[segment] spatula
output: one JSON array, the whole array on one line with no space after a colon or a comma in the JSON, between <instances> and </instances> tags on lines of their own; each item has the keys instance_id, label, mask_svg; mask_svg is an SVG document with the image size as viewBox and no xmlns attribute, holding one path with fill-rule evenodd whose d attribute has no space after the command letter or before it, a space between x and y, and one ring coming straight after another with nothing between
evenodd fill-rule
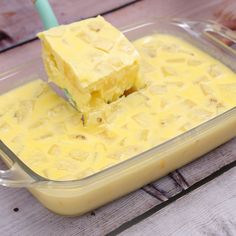
<instances>
[{"instance_id":1,"label":"spatula","mask_svg":"<svg viewBox=\"0 0 236 236\"><path fill-rule=\"evenodd\" d=\"M59 25L57 19L49 2L47 1L49 0L33 0L33 2L38 13L44 26L45 31L46 30L55 27ZM76 104L69 93L66 89L63 89L63 92L58 86L53 83L53 86L51 86L56 93L64 98L75 108L76 108Z\"/></svg>"}]
</instances>

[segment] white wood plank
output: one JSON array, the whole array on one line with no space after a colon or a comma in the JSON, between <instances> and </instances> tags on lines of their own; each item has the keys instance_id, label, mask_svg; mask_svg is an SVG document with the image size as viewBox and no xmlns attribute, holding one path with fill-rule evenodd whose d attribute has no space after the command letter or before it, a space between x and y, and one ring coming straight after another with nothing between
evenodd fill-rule
<instances>
[{"instance_id":1,"label":"white wood plank","mask_svg":"<svg viewBox=\"0 0 236 236\"><path fill-rule=\"evenodd\" d=\"M12 42L5 42L4 44L0 44L0 49L16 44L20 42L35 38L36 33L43 30L43 26L31 0L4 0L0 2L0 29L7 33L13 40ZM59 1L55 0L50 0L51 3L60 24L72 22L78 20L82 18L88 17L100 14L116 8L131 2L134 0L118 0L114 1L106 0L101 1L93 0L61 0Z\"/></svg>"},{"instance_id":2,"label":"white wood plank","mask_svg":"<svg viewBox=\"0 0 236 236\"><path fill-rule=\"evenodd\" d=\"M42 206L24 189L13 189L2 187L0 187L0 235L22 235L26 236L37 235L103 235L105 234L129 220L149 209L158 203L158 200L152 197L143 191L140 190L130 194L110 204L98 209L93 214L89 213L80 217L68 218L56 215L50 212ZM16 207L20 210L17 212L13 211Z\"/></svg>"},{"instance_id":3,"label":"white wood plank","mask_svg":"<svg viewBox=\"0 0 236 236\"><path fill-rule=\"evenodd\" d=\"M230 141L207 154L203 157L183 167L178 170L190 186L202 179L208 176L221 168L226 165L236 160L236 138Z\"/></svg>"},{"instance_id":4,"label":"white wood plank","mask_svg":"<svg viewBox=\"0 0 236 236\"><path fill-rule=\"evenodd\" d=\"M152 184L152 185L165 195L168 198L170 198L181 192L183 189L169 176L165 176Z\"/></svg>"},{"instance_id":5,"label":"white wood plank","mask_svg":"<svg viewBox=\"0 0 236 236\"><path fill-rule=\"evenodd\" d=\"M177 236L190 235L227 235L231 236L236 235L236 167L227 172L198 189L194 190L194 191L147 218L140 223L124 231L121 235L156 235L169 236L173 235Z\"/></svg>"},{"instance_id":6,"label":"white wood plank","mask_svg":"<svg viewBox=\"0 0 236 236\"><path fill-rule=\"evenodd\" d=\"M102 235L109 232L129 220L151 208L155 205L160 203L160 201L141 190L132 193L110 204L100 208L91 213L86 214L80 217L68 218L56 215L50 212L41 205L27 190L15 188L15 189L0 186L0 235L70 235L75 235L79 234L86 235ZM6 167L0 160L0 169L6 169Z\"/></svg>"},{"instance_id":7,"label":"white wood plank","mask_svg":"<svg viewBox=\"0 0 236 236\"><path fill-rule=\"evenodd\" d=\"M179 1L173 0L145 0L133 4L129 7L123 9L112 13L107 16L107 19L112 21L113 24L119 26L124 26L128 24L132 24L132 23L147 20L158 17L177 18L182 18L189 17L187 18L208 19L216 19L214 12L219 9L219 5L225 0L208 0L207 2L204 0L177 0ZM223 4L230 6L231 2Z\"/></svg>"},{"instance_id":8,"label":"white wood plank","mask_svg":"<svg viewBox=\"0 0 236 236\"><path fill-rule=\"evenodd\" d=\"M176 173L166 176L155 182L151 184L161 192L167 197L167 199L172 197L179 193L183 190L203 179L215 172L226 165L236 160L236 138L224 144L214 150L194 161L186 165L179 169Z\"/></svg>"}]
</instances>

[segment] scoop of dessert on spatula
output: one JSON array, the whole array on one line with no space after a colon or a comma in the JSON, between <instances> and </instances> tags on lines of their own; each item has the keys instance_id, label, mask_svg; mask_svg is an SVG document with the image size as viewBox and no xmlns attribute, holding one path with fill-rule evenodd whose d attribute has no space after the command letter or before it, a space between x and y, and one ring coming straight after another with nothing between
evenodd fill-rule
<instances>
[{"instance_id":1,"label":"scoop of dessert on spatula","mask_svg":"<svg viewBox=\"0 0 236 236\"><path fill-rule=\"evenodd\" d=\"M68 100L77 110L83 113L87 113L102 106L103 104L113 102L123 95L127 91L134 91L144 86L139 77L139 54L133 45L121 32L100 16L84 20L67 25L62 25L58 26L57 21L49 4L46 0L36 0L35 5L43 21L46 30L38 34L42 44L43 58L45 67L49 80L55 84L60 88L63 89Z\"/></svg>"}]
</instances>

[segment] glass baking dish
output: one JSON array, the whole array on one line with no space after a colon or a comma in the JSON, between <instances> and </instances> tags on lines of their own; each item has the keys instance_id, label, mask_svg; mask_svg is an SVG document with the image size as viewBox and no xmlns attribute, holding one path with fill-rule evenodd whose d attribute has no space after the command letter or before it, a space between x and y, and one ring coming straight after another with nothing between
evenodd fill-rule
<instances>
[{"instance_id":1,"label":"glass baking dish","mask_svg":"<svg viewBox=\"0 0 236 236\"><path fill-rule=\"evenodd\" d=\"M53 181L40 176L35 173L22 162L4 143L0 141L0 156L10 169L6 170L0 170L0 184L5 186L14 187L25 187L46 207L52 211L62 215L72 216L81 214L98 207L143 186L148 183L153 181L184 165L232 138L236 135L236 107L172 139L138 155L102 171L79 180L67 181ZM157 19L143 22L122 29L128 38L132 40L155 33L168 33L182 38L214 57L236 72L236 55L235 51L218 40L214 35L217 34L236 43L236 37L235 33L228 29L213 22L190 21L180 19L176 20ZM39 58L0 75L0 94L35 79L41 78L46 80L46 75L40 58Z\"/></svg>"}]
</instances>

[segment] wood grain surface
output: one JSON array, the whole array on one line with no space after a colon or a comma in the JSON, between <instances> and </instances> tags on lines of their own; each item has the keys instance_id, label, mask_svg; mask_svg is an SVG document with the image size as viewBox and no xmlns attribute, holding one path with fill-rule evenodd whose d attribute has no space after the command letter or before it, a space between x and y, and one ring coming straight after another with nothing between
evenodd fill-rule
<instances>
[{"instance_id":1,"label":"wood grain surface","mask_svg":"<svg viewBox=\"0 0 236 236\"><path fill-rule=\"evenodd\" d=\"M235 138L201 158L156 181L141 189L81 217L67 218L55 215L43 207L24 189L13 189L0 187L0 235L67 235L102 235L110 233L115 234L119 232L126 235L235 235L236 203L236 169L232 167L236 162L236 140ZM226 8L226 5L222 5L223 0L212 0L207 2L203 0L194 1L184 0L142 0L105 15L108 20L117 26L121 26L141 20L146 19L150 16L171 16L198 18L213 18L218 16L220 9ZM40 47L38 39L0 54L0 73L24 62L40 56ZM87 6L83 0L87 15L90 10L97 14L98 12L97 6ZM68 4L72 3L78 7L82 1L75 1L69 0ZM122 5L128 1L106 1ZM207 183L201 180L208 177L212 180ZM68 5L68 9L76 13L76 9ZM214 178L216 171L221 176ZM5 168L0 163L0 169ZM65 23L68 18L64 15ZM8 2L3 0L0 4ZM51 2L55 4L57 0ZM88 9L85 7L97 9Z\"/></svg>"},{"instance_id":2,"label":"wood grain surface","mask_svg":"<svg viewBox=\"0 0 236 236\"><path fill-rule=\"evenodd\" d=\"M11 39L4 37L0 42L0 51L14 45L24 42L31 39L35 37L38 32L43 30L43 26L31 0L2 0L0 3L0 31L4 32ZM51 5L54 10L60 24L63 24L79 20L83 18L90 17L98 14L102 14L110 11L125 5L129 3L134 2L134 0L121 0L117 1L111 0L104 0L100 1L94 0L59 0L50 0Z\"/></svg>"},{"instance_id":3,"label":"wood grain surface","mask_svg":"<svg viewBox=\"0 0 236 236\"><path fill-rule=\"evenodd\" d=\"M168 206L148 217L138 224L136 224L121 233L121 235L156 235L169 236L176 235L174 236L192 235L196 236L201 235L206 235L210 236L217 235L236 235L236 167L227 172L201 187L184 196Z\"/></svg>"},{"instance_id":4,"label":"wood grain surface","mask_svg":"<svg viewBox=\"0 0 236 236\"><path fill-rule=\"evenodd\" d=\"M123 198L101 208L93 212L87 214L81 217L67 218L55 215L56 214L50 212L38 203L25 189L17 189L1 188L0 201L1 205L0 218L0 233L2 236L23 235L21 236L44 235L103 235L124 223L149 209L159 202L158 200L147 194L144 191L140 190L130 194Z\"/></svg>"}]
</instances>

